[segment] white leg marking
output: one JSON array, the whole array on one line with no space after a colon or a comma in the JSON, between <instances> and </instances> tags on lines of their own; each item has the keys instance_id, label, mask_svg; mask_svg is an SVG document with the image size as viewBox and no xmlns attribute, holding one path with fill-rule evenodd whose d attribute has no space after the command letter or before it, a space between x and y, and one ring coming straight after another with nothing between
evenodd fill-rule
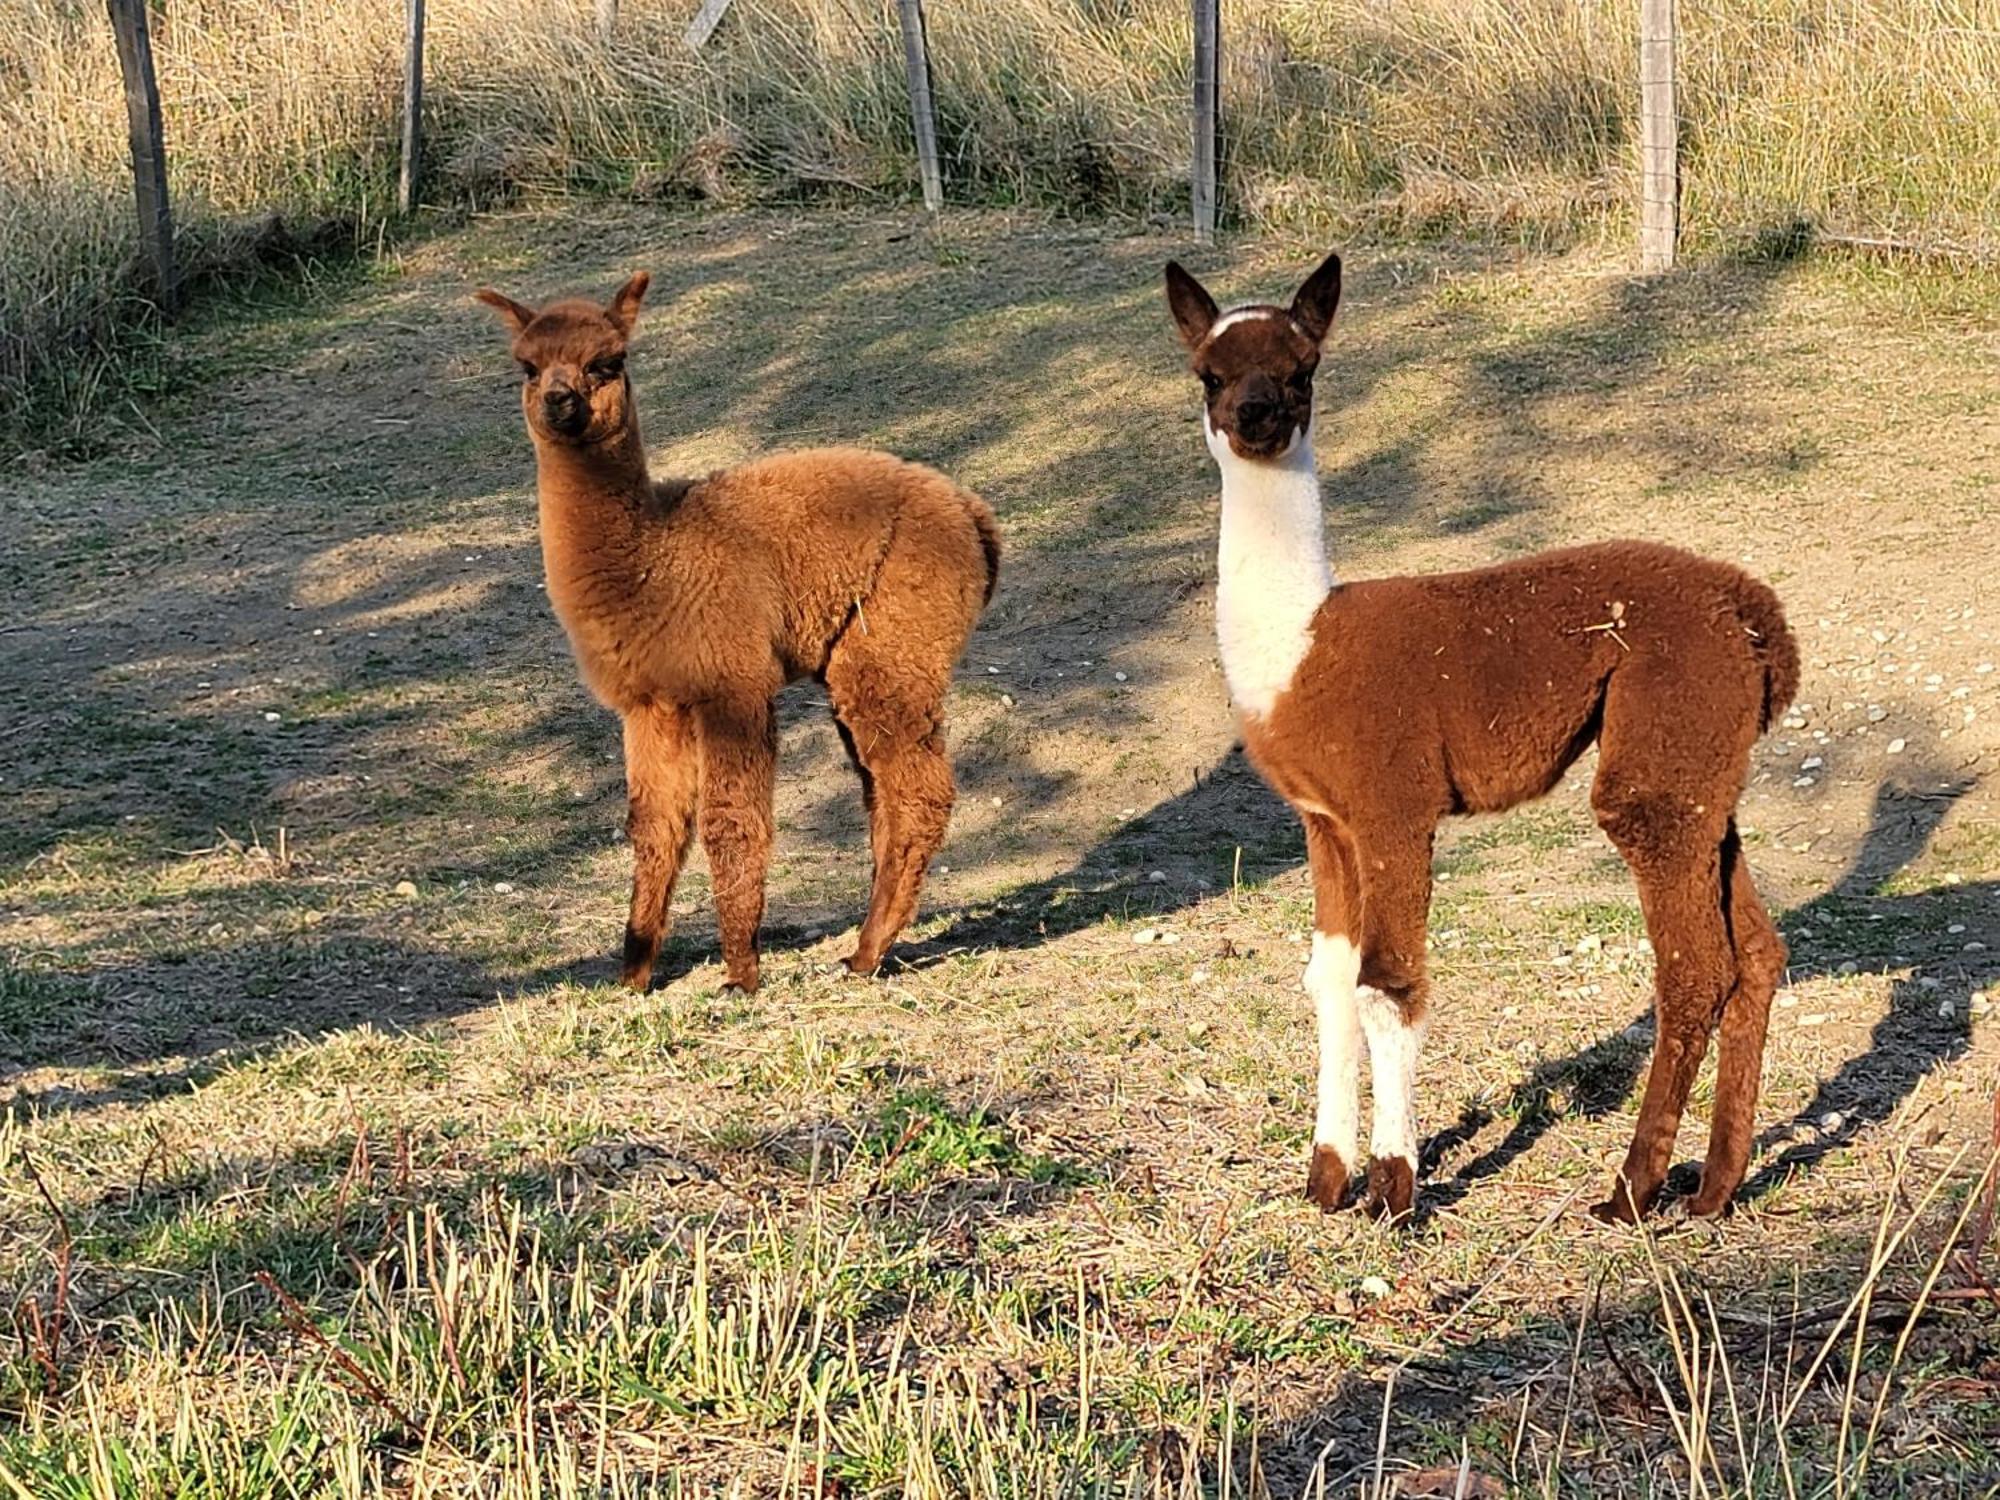
<instances>
[{"instance_id":1,"label":"white leg marking","mask_svg":"<svg viewBox=\"0 0 2000 1500\"><path fill-rule=\"evenodd\" d=\"M1377 988L1363 985L1357 991L1359 1019L1369 1047L1374 1096L1371 1155L1376 1160L1399 1156L1415 1167L1418 1157L1415 1093L1417 1064L1428 1018L1407 1024L1400 1004Z\"/></svg>"},{"instance_id":2,"label":"white leg marking","mask_svg":"<svg viewBox=\"0 0 2000 1500\"><path fill-rule=\"evenodd\" d=\"M1357 1005L1357 985L1360 963L1358 950L1347 937L1315 933L1303 982L1316 1007L1319 1054L1314 1144L1331 1147L1349 1172L1357 1167L1359 1123L1359 1066L1362 1043L1361 1017Z\"/></svg>"}]
</instances>

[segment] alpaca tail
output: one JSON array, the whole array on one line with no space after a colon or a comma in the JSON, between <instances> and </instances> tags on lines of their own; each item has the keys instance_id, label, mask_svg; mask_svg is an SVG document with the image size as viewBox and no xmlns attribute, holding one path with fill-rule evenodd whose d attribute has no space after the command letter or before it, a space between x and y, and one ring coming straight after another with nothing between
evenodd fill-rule
<instances>
[{"instance_id":1,"label":"alpaca tail","mask_svg":"<svg viewBox=\"0 0 2000 1500\"><path fill-rule=\"evenodd\" d=\"M983 604L990 603L997 587L1002 546L996 519L993 512L986 502L969 492L961 491L961 496L977 533L984 558L986 577Z\"/></svg>"},{"instance_id":2,"label":"alpaca tail","mask_svg":"<svg viewBox=\"0 0 2000 1500\"><path fill-rule=\"evenodd\" d=\"M1735 590L1734 608L1764 673L1764 701L1760 729L1768 729L1777 716L1793 702L1800 684L1801 666L1797 642L1785 618L1782 604L1774 591L1761 581L1742 574Z\"/></svg>"}]
</instances>

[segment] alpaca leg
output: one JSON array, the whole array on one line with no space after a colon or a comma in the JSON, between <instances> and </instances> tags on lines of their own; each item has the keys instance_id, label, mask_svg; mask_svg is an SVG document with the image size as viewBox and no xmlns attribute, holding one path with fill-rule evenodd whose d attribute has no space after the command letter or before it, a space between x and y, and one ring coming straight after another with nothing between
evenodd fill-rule
<instances>
[{"instance_id":1,"label":"alpaca leg","mask_svg":"<svg viewBox=\"0 0 2000 1500\"><path fill-rule=\"evenodd\" d=\"M776 726L768 701L734 704L703 704L697 711L701 767L701 838L708 857L728 984L747 993L756 990L759 977L758 934L764 909L765 881L773 835L772 803L776 752Z\"/></svg>"},{"instance_id":2,"label":"alpaca leg","mask_svg":"<svg viewBox=\"0 0 2000 1500\"><path fill-rule=\"evenodd\" d=\"M1724 916L1720 841L1710 826L1689 817L1687 798L1607 794L1601 773L1595 799L1600 820L1634 870L1656 965L1656 1043L1634 1137L1610 1198L1591 1211L1605 1221L1635 1222L1649 1210L1666 1176L1686 1098L1725 1000L1736 984L1736 960Z\"/></svg>"},{"instance_id":3,"label":"alpaca leg","mask_svg":"<svg viewBox=\"0 0 2000 1500\"><path fill-rule=\"evenodd\" d=\"M1770 1005L1786 963L1785 944L1756 890L1732 819L1722 852L1730 931L1738 978L1723 1007L1719 1035L1716 1104L1700 1187L1689 1207L1692 1214L1711 1215L1724 1211L1742 1182L1748 1165Z\"/></svg>"},{"instance_id":4,"label":"alpaca leg","mask_svg":"<svg viewBox=\"0 0 2000 1500\"><path fill-rule=\"evenodd\" d=\"M669 920L670 902L692 832L699 787L699 759L690 714L678 705L648 704L624 715L624 748L628 793L628 833L634 856L634 880L623 951L623 983L642 992L647 988Z\"/></svg>"},{"instance_id":5,"label":"alpaca leg","mask_svg":"<svg viewBox=\"0 0 2000 1500\"><path fill-rule=\"evenodd\" d=\"M874 871L869 907L848 966L854 973L873 973L916 909L924 875L947 830L956 792L943 731L943 704L954 666L977 610L977 593L962 589L963 599L940 591L940 564L898 545L884 562L873 593L833 647L824 676L832 706L862 777L869 805Z\"/></svg>"},{"instance_id":6,"label":"alpaca leg","mask_svg":"<svg viewBox=\"0 0 2000 1500\"><path fill-rule=\"evenodd\" d=\"M1361 867L1370 871L1364 892L1358 1009L1369 1052L1374 1104L1366 1210L1393 1221L1407 1217L1414 1205L1415 1177L1419 1159L1416 1102L1417 1065L1429 1017L1425 943L1431 887L1431 829L1424 828L1420 839L1411 839L1406 829L1388 839L1362 838L1359 851Z\"/></svg>"},{"instance_id":7,"label":"alpaca leg","mask_svg":"<svg viewBox=\"0 0 2000 1500\"><path fill-rule=\"evenodd\" d=\"M955 796L951 766L937 733L878 756L873 769L877 788L877 814L881 830L870 908L847 966L857 974L873 973L915 911L927 865L943 842Z\"/></svg>"},{"instance_id":8,"label":"alpaca leg","mask_svg":"<svg viewBox=\"0 0 2000 1500\"><path fill-rule=\"evenodd\" d=\"M1353 857L1333 820L1317 814L1304 815L1308 854L1315 886L1315 933L1303 983L1315 1006L1319 1055L1315 1123L1306 1197L1328 1213L1342 1206L1358 1156L1359 1106L1359 1065L1363 1039L1357 993L1361 954L1354 940L1360 904Z\"/></svg>"}]
</instances>

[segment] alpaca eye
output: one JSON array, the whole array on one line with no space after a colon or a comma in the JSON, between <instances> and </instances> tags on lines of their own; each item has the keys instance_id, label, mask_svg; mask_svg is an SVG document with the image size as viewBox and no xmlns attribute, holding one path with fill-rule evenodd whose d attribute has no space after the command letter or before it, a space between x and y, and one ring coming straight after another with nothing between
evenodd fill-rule
<instances>
[{"instance_id":1,"label":"alpaca eye","mask_svg":"<svg viewBox=\"0 0 2000 1500\"><path fill-rule=\"evenodd\" d=\"M615 357L594 362L590 367L591 372L596 378L608 380L616 378L623 372L624 362L623 357Z\"/></svg>"},{"instance_id":2,"label":"alpaca eye","mask_svg":"<svg viewBox=\"0 0 2000 1500\"><path fill-rule=\"evenodd\" d=\"M1214 373L1201 373L1200 379L1206 394L1212 397L1220 392L1223 382Z\"/></svg>"},{"instance_id":3,"label":"alpaca eye","mask_svg":"<svg viewBox=\"0 0 2000 1500\"><path fill-rule=\"evenodd\" d=\"M1314 368L1304 368L1295 373L1291 378L1289 383L1294 390L1302 394L1310 392L1315 374Z\"/></svg>"},{"instance_id":4,"label":"alpaca eye","mask_svg":"<svg viewBox=\"0 0 2000 1500\"><path fill-rule=\"evenodd\" d=\"M538 376L538 367L529 361L521 360L517 362L524 377L531 380Z\"/></svg>"}]
</instances>

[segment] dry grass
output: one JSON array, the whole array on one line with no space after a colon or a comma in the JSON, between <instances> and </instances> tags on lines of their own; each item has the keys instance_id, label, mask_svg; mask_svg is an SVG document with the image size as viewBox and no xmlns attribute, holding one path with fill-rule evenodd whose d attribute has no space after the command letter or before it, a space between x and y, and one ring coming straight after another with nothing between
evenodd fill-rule
<instances>
[{"instance_id":1,"label":"dry grass","mask_svg":"<svg viewBox=\"0 0 2000 1500\"><path fill-rule=\"evenodd\" d=\"M2000 405L1989 320L1895 318L1853 265L1722 262L1636 286L1603 257L1411 247L1354 254L1320 437L1337 565L1349 576L1462 566L1534 547L1633 531L1748 560L1781 590L1808 661L1803 701L1758 749L1743 823L1794 959L1774 1015L1752 1188L1728 1222L1613 1232L1580 1212L1630 1138L1652 968L1629 878L1592 825L1582 773L1534 809L1453 829L1440 849L1422 1118L1432 1135L1423 1222L1398 1234L1298 1198L1311 1112L1310 1014L1298 981L1311 902L1296 825L1235 758L1212 646L1213 477L1156 282L1167 238L978 212L914 237L905 211L717 214L566 205L430 237L373 282L194 335L211 381L108 456L0 477L0 1161L0 1464L33 1499L297 1494L1114 1497L1341 1496L1467 1467L1527 1496L1976 1494L2000 1465L2000 1315L1949 1248L1981 1223L1977 1184L1999 1088L2000 626L1990 603ZM539 589L530 466L504 343L466 289L610 287L635 264L657 272L633 367L661 471L694 472L776 444L862 440L943 464L996 504L1010 560L949 706L964 794L905 967L872 984L829 973L865 896L858 787L813 693L787 692L765 989L722 996L702 863L690 871L662 987L641 998L608 983L627 876L615 722L586 700ZM1195 263L1233 297L1281 291L1310 252L1236 245ZM1713 1092L1701 1079L1677 1154L1698 1157Z\"/></svg>"},{"instance_id":2,"label":"dry grass","mask_svg":"<svg viewBox=\"0 0 2000 1500\"><path fill-rule=\"evenodd\" d=\"M1284 0L1227 13L1230 198L1244 223L1325 232L1369 227L1558 240L1622 224L1629 199L1634 76L1630 6L1610 0ZM885 0L742 0L700 59L678 41L689 5L632 0L611 46L599 45L582 1L476 0L437 8L431 17L428 202L480 206L525 196L604 193L729 199L747 193L908 196L913 174L893 7ZM2000 14L1988 0L1762 0L1684 6L1687 218L1696 239L1797 238L1792 227L1987 248L2000 194ZM378 241L393 187L401 6L388 0L242 5L187 0L161 12L156 42L185 251L195 270L226 271ZM40 441L79 441L89 422L172 373L134 279L123 118L114 55L100 9L74 0L4 0L0 28L0 423ZM1178 212L1185 190L1188 24L1181 0L941 0L929 8L949 191L961 200L1038 203L1076 212ZM274 211L311 231L300 237L226 227Z\"/></svg>"}]
</instances>

